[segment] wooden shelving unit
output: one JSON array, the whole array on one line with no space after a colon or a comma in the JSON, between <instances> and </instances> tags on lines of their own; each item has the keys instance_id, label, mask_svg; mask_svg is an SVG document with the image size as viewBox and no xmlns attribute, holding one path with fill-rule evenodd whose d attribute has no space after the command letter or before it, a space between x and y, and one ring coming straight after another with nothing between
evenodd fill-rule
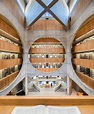
<instances>
[{"instance_id":1,"label":"wooden shelving unit","mask_svg":"<svg viewBox=\"0 0 94 114\"><path fill-rule=\"evenodd\" d=\"M94 23L94 18L91 20L85 25L81 28L80 29L77 34L74 41L73 46L72 52L73 54L73 65L76 72L79 78L88 86L92 89L94 90L94 25L93 21Z\"/></svg>"},{"instance_id":2,"label":"wooden shelving unit","mask_svg":"<svg viewBox=\"0 0 94 114\"><path fill-rule=\"evenodd\" d=\"M0 90L4 89L7 86L16 78L21 68L22 62L22 53L23 53L22 49L22 45L19 37L15 29L10 26L9 23L7 23L1 19L0 20Z\"/></svg>"}]
</instances>

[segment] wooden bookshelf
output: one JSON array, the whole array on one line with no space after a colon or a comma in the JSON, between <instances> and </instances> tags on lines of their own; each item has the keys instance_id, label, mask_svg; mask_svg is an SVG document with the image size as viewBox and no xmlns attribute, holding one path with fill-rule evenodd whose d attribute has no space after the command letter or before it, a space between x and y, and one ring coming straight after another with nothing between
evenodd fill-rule
<instances>
[{"instance_id":1,"label":"wooden bookshelf","mask_svg":"<svg viewBox=\"0 0 94 114\"><path fill-rule=\"evenodd\" d=\"M19 36L17 32L7 19L6 19L2 17L0 17L0 90L4 89L7 86L16 78L18 74L20 69L21 69L22 61L22 52L23 54L22 46Z\"/></svg>"},{"instance_id":2,"label":"wooden bookshelf","mask_svg":"<svg viewBox=\"0 0 94 114\"><path fill-rule=\"evenodd\" d=\"M80 80L90 88L94 90L94 15L90 17L82 24L82 25L78 31L76 35L74 40L72 52L73 54L73 58L72 60L74 69L76 73Z\"/></svg>"}]
</instances>

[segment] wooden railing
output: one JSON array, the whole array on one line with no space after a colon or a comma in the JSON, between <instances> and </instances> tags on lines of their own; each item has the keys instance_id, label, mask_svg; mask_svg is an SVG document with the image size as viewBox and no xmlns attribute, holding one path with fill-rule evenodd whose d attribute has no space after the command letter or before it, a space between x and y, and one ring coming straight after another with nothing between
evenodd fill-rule
<instances>
[{"instance_id":1,"label":"wooden railing","mask_svg":"<svg viewBox=\"0 0 94 114\"><path fill-rule=\"evenodd\" d=\"M60 89L61 85L61 83L59 83L54 89L54 91L56 91Z\"/></svg>"},{"instance_id":2,"label":"wooden railing","mask_svg":"<svg viewBox=\"0 0 94 114\"><path fill-rule=\"evenodd\" d=\"M59 97L61 96L57 96L51 97L53 96L45 97L41 96L43 97L38 96L40 97L34 96L35 97L29 96L20 96L22 97L18 96L13 97L15 96L7 96L5 97L1 96L0 99L0 106L30 106L41 105L45 104L46 105L63 106L76 106L81 105L79 106L84 105L84 106L88 105L91 106L89 105L94 105L94 97L92 96L80 96L82 97L78 96L65 96ZM94 114L92 113L86 113L89 114ZM83 112L82 114L84 114Z\"/></svg>"},{"instance_id":3,"label":"wooden railing","mask_svg":"<svg viewBox=\"0 0 94 114\"><path fill-rule=\"evenodd\" d=\"M34 84L33 85L34 89L39 92L40 92L40 88Z\"/></svg>"},{"instance_id":4,"label":"wooden railing","mask_svg":"<svg viewBox=\"0 0 94 114\"><path fill-rule=\"evenodd\" d=\"M89 68L94 69L94 60L84 59L73 59L73 63L76 65L78 65L82 66L86 68Z\"/></svg>"},{"instance_id":5,"label":"wooden railing","mask_svg":"<svg viewBox=\"0 0 94 114\"><path fill-rule=\"evenodd\" d=\"M22 48L21 47L8 42L1 40L0 41L0 50L2 51L13 52L22 53Z\"/></svg>"},{"instance_id":6,"label":"wooden railing","mask_svg":"<svg viewBox=\"0 0 94 114\"><path fill-rule=\"evenodd\" d=\"M77 32L76 36L75 40L76 39L90 31L94 29L94 19L94 15L92 16L93 20L92 18L91 21L90 21ZM89 20L89 19L88 18L88 20Z\"/></svg>"},{"instance_id":7,"label":"wooden railing","mask_svg":"<svg viewBox=\"0 0 94 114\"><path fill-rule=\"evenodd\" d=\"M90 51L94 51L94 40L89 40L91 41L88 41L84 43L77 45L74 47L74 51L72 52L83 52Z\"/></svg>"},{"instance_id":8,"label":"wooden railing","mask_svg":"<svg viewBox=\"0 0 94 114\"><path fill-rule=\"evenodd\" d=\"M64 58L30 58L30 62L33 63L60 63L64 62Z\"/></svg>"},{"instance_id":9,"label":"wooden railing","mask_svg":"<svg viewBox=\"0 0 94 114\"><path fill-rule=\"evenodd\" d=\"M38 70L42 72L53 72L57 70L59 68L35 68Z\"/></svg>"},{"instance_id":10,"label":"wooden railing","mask_svg":"<svg viewBox=\"0 0 94 114\"><path fill-rule=\"evenodd\" d=\"M17 76L19 72L20 71L17 71L1 79L0 80L0 90L4 89L4 88L10 84Z\"/></svg>"},{"instance_id":11,"label":"wooden railing","mask_svg":"<svg viewBox=\"0 0 94 114\"><path fill-rule=\"evenodd\" d=\"M30 48L30 53L33 53L37 54L35 53L39 54L46 53L44 54L55 53L53 54L57 53L55 54L65 53L64 50L65 49L59 48L32 48L31 50Z\"/></svg>"},{"instance_id":12,"label":"wooden railing","mask_svg":"<svg viewBox=\"0 0 94 114\"><path fill-rule=\"evenodd\" d=\"M21 42L15 37L4 31L0 29L0 35L5 37L18 44L21 45Z\"/></svg>"},{"instance_id":13,"label":"wooden railing","mask_svg":"<svg viewBox=\"0 0 94 114\"><path fill-rule=\"evenodd\" d=\"M3 69L11 67L18 65L22 63L22 59L3 59L5 60L0 60L0 69Z\"/></svg>"},{"instance_id":14,"label":"wooden railing","mask_svg":"<svg viewBox=\"0 0 94 114\"><path fill-rule=\"evenodd\" d=\"M0 29L1 29L6 32L15 37L18 39L19 39L19 37L16 31L17 30L15 30L10 26L2 20L0 18Z\"/></svg>"},{"instance_id":15,"label":"wooden railing","mask_svg":"<svg viewBox=\"0 0 94 114\"><path fill-rule=\"evenodd\" d=\"M92 89L94 90L94 79L93 79L86 75L80 72L76 71L77 76L79 77L82 82L83 82Z\"/></svg>"}]
</instances>

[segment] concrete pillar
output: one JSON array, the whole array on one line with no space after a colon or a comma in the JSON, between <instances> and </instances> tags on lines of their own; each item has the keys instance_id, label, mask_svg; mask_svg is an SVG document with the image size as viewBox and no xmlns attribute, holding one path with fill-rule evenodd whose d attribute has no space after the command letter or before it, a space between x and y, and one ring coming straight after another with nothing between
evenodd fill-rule
<instances>
[{"instance_id":1,"label":"concrete pillar","mask_svg":"<svg viewBox=\"0 0 94 114\"><path fill-rule=\"evenodd\" d=\"M72 82L71 77L70 79L67 75L67 95L71 95L72 93Z\"/></svg>"},{"instance_id":2,"label":"concrete pillar","mask_svg":"<svg viewBox=\"0 0 94 114\"><path fill-rule=\"evenodd\" d=\"M25 78L25 94L26 96L28 92L27 83L27 75Z\"/></svg>"}]
</instances>

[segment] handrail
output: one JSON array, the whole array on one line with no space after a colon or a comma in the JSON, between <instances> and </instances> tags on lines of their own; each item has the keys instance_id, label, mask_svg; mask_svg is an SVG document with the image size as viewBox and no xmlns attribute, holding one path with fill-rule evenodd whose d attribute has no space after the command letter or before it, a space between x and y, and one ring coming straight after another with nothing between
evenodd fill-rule
<instances>
[{"instance_id":1,"label":"handrail","mask_svg":"<svg viewBox=\"0 0 94 114\"><path fill-rule=\"evenodd\" d=\"M58 87L57 85L54 89L54 91L57 91L59 88L60 90L61 84L60 82L58 85Z\"/></svg>"},{"instance_id":2,"label":"handrail","mask_svg":"<svg viewBox=\"0 0 94 114\"><path fill-rule=\"evenodd\" d=\"M77 75L83 83L84 83L92 89L94 90L94 79L90 78L90 77L80 72L76 71Z\"/></svg>"},{"instance_id":3,"label":"handrail","mask_svg":"<svg viewBox=\"0 0 94 114\"><path fill-rule=\"evenodd\" d=\"M35 89L40 92L40 90L34 83L33 85L34 89Z\"/></svg>"}]
</instances>

